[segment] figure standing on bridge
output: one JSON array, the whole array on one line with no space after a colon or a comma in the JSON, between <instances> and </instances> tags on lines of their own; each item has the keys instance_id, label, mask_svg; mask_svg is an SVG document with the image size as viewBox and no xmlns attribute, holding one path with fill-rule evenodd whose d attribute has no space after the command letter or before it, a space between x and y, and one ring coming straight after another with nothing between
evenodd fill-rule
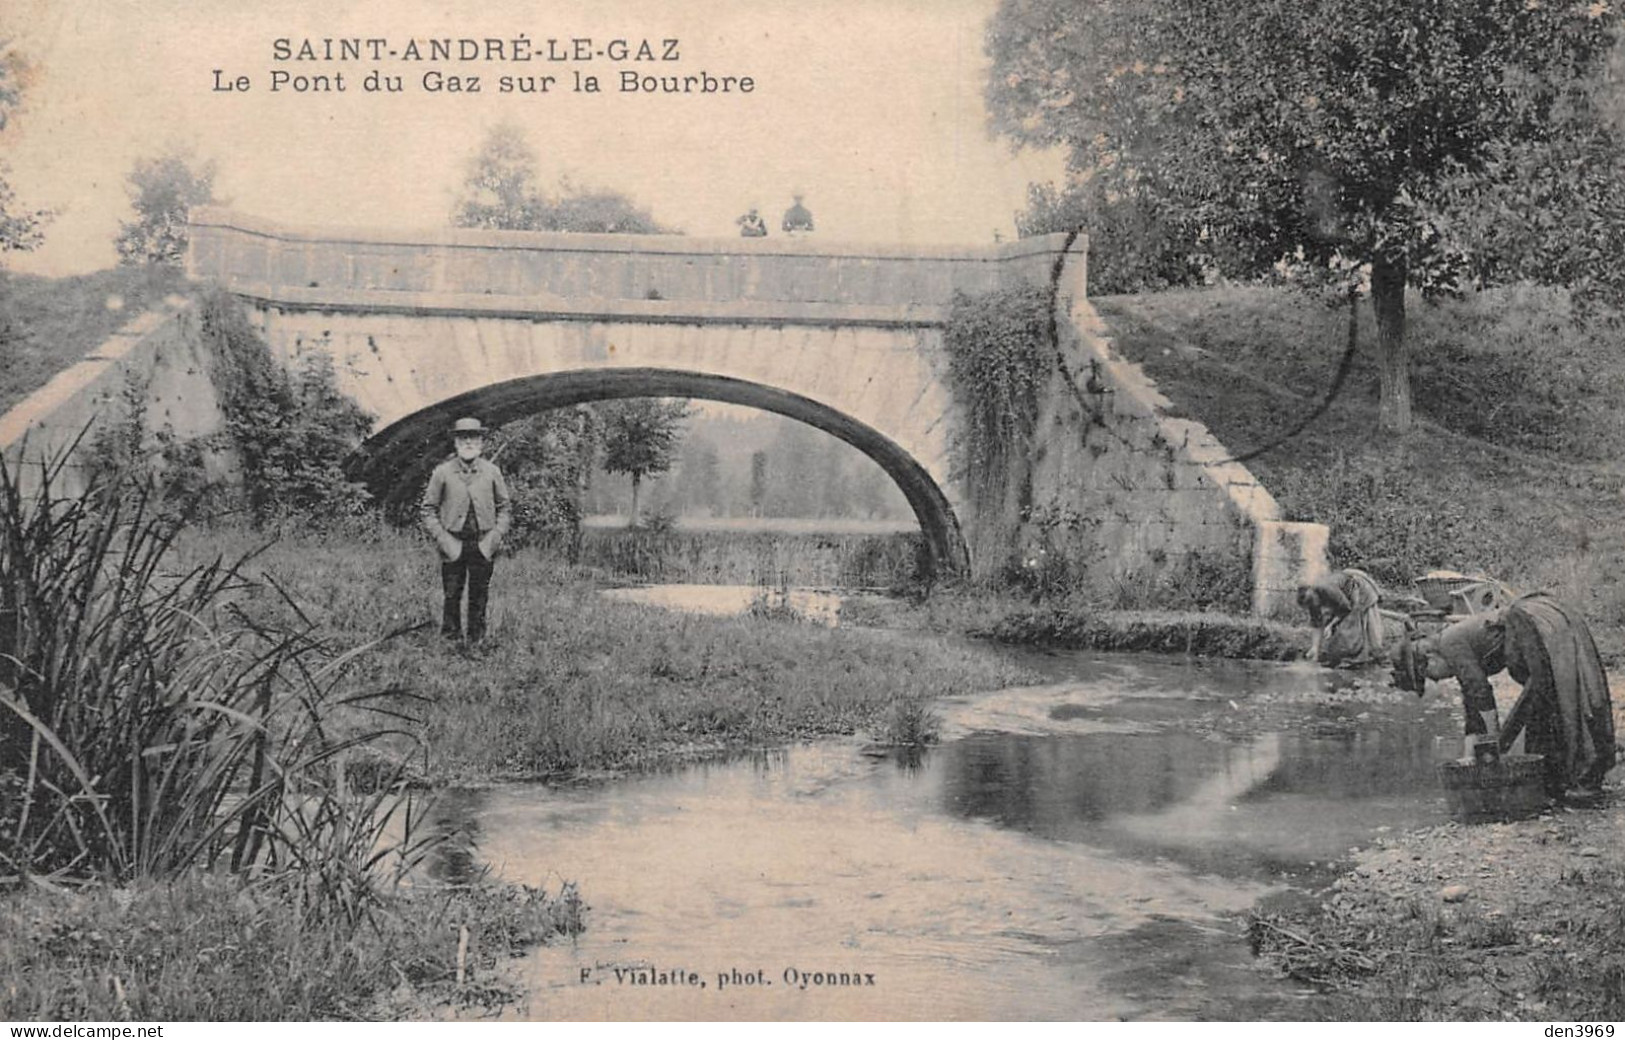
<instances>
[{"instance_id":1,"label":"figure standing on bridge","mask_svg":"<svg viewBox=\"0 0 1625 1040\"><path fill-rule=\"evenodd\" d=\"M751 207L747 214L738 218L736 222L740 228L741 237L766 237L769 232L756 207Z\"/></svg>"},{"instance_id":2,"label":"figure standing on bridge","mask_svg":"<svg viewBox=\"0 0 1625 1040\"><path fill-rule=\"evenodd\" d=\"M803 204L803 195L797 192L793 197L793 205L785 212L782 223L783 232L794 234L805 232L810 232L814 230L813 218L810 212Z\"/></svg>"},{"instance_id":3,"label":"figure standing on bridge","mask_svg":"<svg viewBox=\"0 0 1625 1040\"><path fill-rule=\"evenodd\" d=\"M482 457L484 428L478 418L460 418L453 424L454 455L437 465L430 478L420 508L422 524L436 540L439 549L444 600L441 634L454 639L463 638L461 602L466 583L468 600L467 639L476 643L485 635L488 594L496 551L511 522L510 493L497 465Z\"/></svg>"}]
</instances>

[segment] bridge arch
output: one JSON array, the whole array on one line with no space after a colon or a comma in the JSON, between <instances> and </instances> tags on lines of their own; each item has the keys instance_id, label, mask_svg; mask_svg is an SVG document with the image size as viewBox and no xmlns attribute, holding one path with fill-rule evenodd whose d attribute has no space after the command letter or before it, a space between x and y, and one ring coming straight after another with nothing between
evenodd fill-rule
<instances>
[{"instance_id":1,"label":"bridge arch","mask_svg":"<svg viewBox=\"0 0 1625 1040\"><path fill-rule=\"evenodd\" d=\"M705 372L647 367L556 371L498 382L443 399L387 425L358 447L347 468L351 478L365 482L380 503L399 506L413 496L435 464L446 455L447 432L456 417L474 414L493 427L546 410L601 400L637 397L697 398L752 407L796 419L841 439L873 459L901 489L920 526L932 575L967 574L970 560L960 523L943 489L922 464L903 447L873 427L810 397L760 383Z\"/></svg>"}]
</instances>

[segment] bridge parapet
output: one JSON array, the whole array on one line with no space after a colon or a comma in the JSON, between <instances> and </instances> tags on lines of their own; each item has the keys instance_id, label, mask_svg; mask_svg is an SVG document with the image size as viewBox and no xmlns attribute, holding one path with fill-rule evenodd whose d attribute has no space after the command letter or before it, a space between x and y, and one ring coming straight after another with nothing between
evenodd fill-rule
<instances>
[{"instance_id":1,"label":"bridge parapet","mask_svg":"<svg viewBox=\"0 0 1625 1040\"><path fill-rule=\"evenodd\" d=\"M864 315L888 322L940 323L955 291L975 293L1021 281L1044 281L1066 240L1061 234L985 246L905 247L833 242L818 238L720 239L665 235L602 235L469 230L397 231L342 231L282 226L217 208L198 208L191 215L189 273L219 281L232 291L271 302L281 297L303 308L398 305L408 295L449 302L478 297L486 309L501 310L507 300L526 312L565 313L596 300L598 309L644 308L653 314L688 316L691 305L735 305L740 317L818 321L825 316Z\"/></svg>"}]
</instances>

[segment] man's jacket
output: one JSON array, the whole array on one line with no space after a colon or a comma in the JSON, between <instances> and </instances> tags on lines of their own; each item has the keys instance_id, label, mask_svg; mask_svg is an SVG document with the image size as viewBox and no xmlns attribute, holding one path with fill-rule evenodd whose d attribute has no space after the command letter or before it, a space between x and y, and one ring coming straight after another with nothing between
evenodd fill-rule
<instances>
[{"instance_id":1,"label":"man's jacket","mask_svg":"<svg viewBox=\"0 0 1625 1040\"><path fill-rule=\"evenodd\" d=\"M421 523L436 540L445 559L456 559L461 550L457 535L461 533L472 503L481 538L481 551L489 558L509 527L511 518L509 490L498 466L483 458L477 458L468 464L453 456L436 466L427 485L420 509Z\"/></svg>"}]
</instances>

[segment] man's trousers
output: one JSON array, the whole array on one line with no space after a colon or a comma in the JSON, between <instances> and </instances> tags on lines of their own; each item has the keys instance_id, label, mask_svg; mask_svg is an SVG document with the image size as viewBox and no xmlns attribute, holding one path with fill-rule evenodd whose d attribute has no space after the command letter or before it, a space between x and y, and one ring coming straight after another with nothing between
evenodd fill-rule
<instances>
[{"instance_id":1,"label":"man's trousers","mask_svg":"<svg viewBox=\"0 0 1625 1040\"><path fill-rule=\"evenodd\" d=\"M441 634L455 638L463 635L461 603L465 584L468 592L468 619L467 636L470 642L478 642L485 635L487 602L494 563L481 553L476 539L464 539L462 543L462 552L457 560L441 562L444 602Z\"/></svg>"}]
</instances>

